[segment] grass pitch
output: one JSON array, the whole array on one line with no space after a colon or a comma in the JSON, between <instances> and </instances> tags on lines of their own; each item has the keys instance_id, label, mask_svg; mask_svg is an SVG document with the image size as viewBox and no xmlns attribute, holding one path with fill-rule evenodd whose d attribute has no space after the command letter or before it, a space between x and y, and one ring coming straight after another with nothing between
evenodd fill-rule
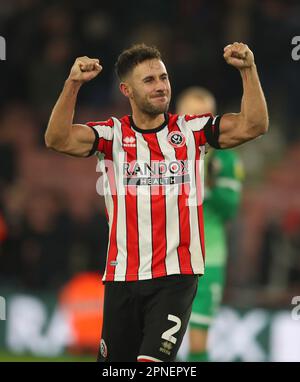
<instances>
[{"instance_id":1,"label":"grass pitch","mask_svg":"<svg viewBox=\"0 0 300 382\"><path fill-rule=\"evenodd\" d=\"M41 357L35 356L28 354L17 355L15 354L3 351L0 351L0 362L96 362L96 356L88 355L75 356L66 354L56 357Z\"/></svg>"}]
</instances>

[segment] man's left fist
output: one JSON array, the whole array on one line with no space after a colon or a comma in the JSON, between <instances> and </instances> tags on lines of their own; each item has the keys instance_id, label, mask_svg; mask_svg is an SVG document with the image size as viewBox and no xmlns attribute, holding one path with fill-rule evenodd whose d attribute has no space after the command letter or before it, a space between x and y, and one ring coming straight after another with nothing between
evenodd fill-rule
<instances>
[{"instance_id":1,"label":"man's left fist","mask_svg":"<svg viewBox=\"0 0 300 382\"><path fill-rule=\"evenodd\" d=\"M224 49L224 57L227 63L239 69L249 68L254 65L254 57L253 53L246 44L234 42L235 43L227 45Z\"/></svg>"}]
</instances>

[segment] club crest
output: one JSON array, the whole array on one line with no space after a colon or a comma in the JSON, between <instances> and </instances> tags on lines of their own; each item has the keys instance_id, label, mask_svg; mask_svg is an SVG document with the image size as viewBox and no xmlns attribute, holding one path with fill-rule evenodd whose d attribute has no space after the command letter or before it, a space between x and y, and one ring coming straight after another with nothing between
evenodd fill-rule
<instances>
[{"instance_id":1,"label":"club crest","mask_svg":"<svg viewBox=\"0 0 300 382\"><path fill-rule=\"evenodd\" d=\"M184 135L179 131L172 131L168 136L168 141L172 146L176 148L184 146L186 139Z\"/></svg>"}]
</instances>

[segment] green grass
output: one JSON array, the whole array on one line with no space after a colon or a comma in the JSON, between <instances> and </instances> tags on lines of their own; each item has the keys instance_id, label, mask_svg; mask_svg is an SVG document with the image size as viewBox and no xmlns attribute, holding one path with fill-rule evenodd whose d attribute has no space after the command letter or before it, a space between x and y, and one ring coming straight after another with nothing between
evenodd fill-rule
<instances>
[{"instance_id":1,"label":"green grass","mask_svg":"<svg viewBox=\"0 0 300 382\"><path fill-rule=\"evenodd\" d=\"M19 355L3 351L0 351L0 362L95 362L96 360L96 356L86 355L77 356L67 355L67 354L56 357L37 357L29 354Z\"/></svg>"}]
</instances>

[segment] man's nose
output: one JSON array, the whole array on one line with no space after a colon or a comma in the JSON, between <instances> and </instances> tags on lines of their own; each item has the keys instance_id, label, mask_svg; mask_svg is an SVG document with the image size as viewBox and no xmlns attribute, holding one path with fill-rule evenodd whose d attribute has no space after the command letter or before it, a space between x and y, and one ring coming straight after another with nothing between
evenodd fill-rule
<instances>
[{"instance_id":1,"label":"man's nose","mask_svg":"<svg viewBox=\"0 0 300 382\"><path fill-rule=\"evenodd\" d=\"M167 89L167 85L165 81L160 80L158 81L157 82L156 87L156 91L165 92Z\"/></svg>"}]
</instances>

